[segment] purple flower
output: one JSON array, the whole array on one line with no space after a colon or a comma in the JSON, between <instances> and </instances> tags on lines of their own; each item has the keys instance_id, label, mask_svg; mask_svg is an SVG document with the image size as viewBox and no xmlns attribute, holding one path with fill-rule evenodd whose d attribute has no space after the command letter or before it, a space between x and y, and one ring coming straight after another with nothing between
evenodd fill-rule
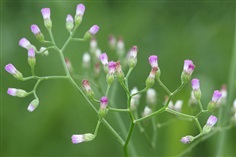
<instances>
[{"instance_id":1,"label":"purple flower","mask_svg":"<svg viewBox=\"0 0 236 157\"><path fill-rule=\"evenodd\" d=\"M219 90L215 90L212 97L212 102L216 103L221 97L222 95L220 91Z\"/></svg>"},{"instance_id":2,"label":"purple flower","mask_svg":"<svg viewBox=\"0 0 236 157\"><path fill-rule=\"evenodd\" d=\"M208 118L207 123L206 125L210 125L208 126L212 127L216 124L217 120L217 117L216 117L212 115Z\"/></svg>"},{"instance_id":3,"label":"purple flower","mask_svg":"<svg viewBox=\"0 0 236 157\"><path fill-rule=\"evenodd\" d=\"M105 96L103 96L100 100L100 107L101 109L105 109L107 107L108 103L108 98Z\"/></svg>"},{"instance_id":4,"label":"purple flower","mask_svg":"<svg viewBox=\"0 0 236 157\"><path fill-rule=\"evenodd\" d=\"M8 88L7 93L8 94L12 96L16 96L17 94L17 89L15 88Z\"/></svg>"},{"instance_id":5,"label":"purple flower","mask_svg":"<svg viewBox=\"0 0 236 157\"><path fill-rule=\"evenodd\" d=\"M184 72L185 72L190 75L191 75L194 70L195 66L191 60L185 60L184 63Z\"/></svg>"},{"instance_id":6,"label":"purple flower","mask_svg":"<svg viewBox=\"0 0 236 157\"><path fill-rule=\"evenodd\" d=\"M38 99L34 99L29 105L27 109L29 112L33 112L37 107L39 103Z\"/></svg>"},{"instance_id":7,"label":"purple flower","mask_svg":"<svg viewBox=\"0 0 236 157\"><path fill-rule=\"evenodd\" d=\"M72 24L74 20L73 17L69 14L68 14L66 20L66 22L72 22Z\"/></svg>"},{"instance_id":8,"label":"purple flower","mask_svg":"<svg viewBox=\"0 0 236 157\"><path fill-rule=\"evenodd\" d=\"M85 11L85 6L82 4L78 4L76 10L76 15L79 16L83 16L83 15Z\"/></svg>"},{"instance_id":9,"label":"purple flower","mask_svg":"<svg viewBox=\"0 0 236 157\"><path fill-rule=\"evenodd\" d=\"M157 67L158 67L158 57L155 55L153 55L149 57L149 62L152 68Z\"/></svg>"},{"instance_id":10,"label":"purple flower","mask_svg":"<svg viewBox=\"0 0 236 157\"><path fill-rule=\"evenodd\" d=\"M13 75L17 73L17 69L11 64L7 64L5 67L5 69L8 73L13 74Z\"/></svg>"},{"instance_id":11,"label":"purple flower","mask_svg":"<svg viewBox=\"0 0 236 157\"><path fill-rule=\"evenodd\" d=\"M101 61L103 65L107 65L108 63L108 57L106 53L102 53L99 58L100 58L100 62Z\"/></svg>"},{"instance_id":12,"label":"purple flower","mask_svg":"<svg viewBox=\"0 0 236 157\"><path fill-rule=\"evenodd\" d=\"M199 80L195 78L196 79L192 79L192 82L191 80L193 90L199 90L200 86Z\"/></svg>"},{"instance_id":13,"label":"purple flower","mask_svg":"<svg viewBox=\"0 0 236 157\"><path fill-rule=\"evenodd\" d=\"M25 38L21 38L23 39L20 39L19 44L20 46L27 49L27 47L31 45L29 41Z\"/></svg>"},{"instance_id":14,"label":"purple flower","mask_svg":"<svg viewBox=\"0 0 236 157\"><path fill-rule=\"evenodd\" d=\"M137 46L133 46L129 53L130 58L136 58L137 56L137 52L138 50Z\"/></svg>"},{"instance_id":15,"label":"purple flower","mask_svg":"<svg viewBox=\"0 0 236 157\"><path fill-rule=\"evenodd\" d=\"M180 141L185 144L187 144L193 141L194 140L193 136L191 136L187 135L189 136L182 137Z\"/></svg>"},{"instance_id":16,"label":"purple flower","mask_svg":"<svg viewBox=\"0 0 236 157\"><path fill-rule=\"evenodd\" d=\"M30 48L28 51L28 57L34 58L35 57L35 53L34 48Z\"/></svg>"},{"instance_id":17,"label":"purple flower","mask_svg":"<svg viewBox=\"0 0 236 157\"><path fill-rule=\"evenodd\" d=\"M31 25L31 30L34 35L38 34L39 32L40 34L40 29L39 28L36 24L32 24L34 25Z\"/></svg>"},{"instance_id":18,"label":"purple flower","mask_svg":"<svg viewBox=\"0 0 236 157\"><path fill-rule=\"evenodd\" d=\"M112 74L114 74L116 69L116 62L110 61L108 64L109 73Z\"/></svg>"},{"instance_id":19,"label":"purple flower","mask_svg":"<svg viewBox=\"0 0 236 157\"><path fill-rule=\"evenodd\" d=\"M82 83L83 86L86 91L87 92L92 90L90 84L88 80L83 80Z\"/></svg>"},{"instance_id":20,"label":"purple flower","mask_svg":"<svg viewBox=\"0 0 236 157\"><path fill-rule=\"evenodd\" d=\"M90 34L95 35L99 30L99 26L95 25L93 25L89 30Z\"/></svg>"},{"instance_id":21,"label":"purple flower","mask_svg":"<svg viewBox=\"0 0 236 157\"><path fill-rule=\"evenodd\" d=\"M50 8L45 8L41 9L41 12L44 19L50 19Z\"/></svg>"},{"instance_id":22,"label":"purple flower","mask_svg":"<svg viewBox=\"0 0 236 157\"><path fill-rule=\"evenodd\" d=\"M78 134L74 135L72 135L71 140L72 138L72 142L73 144L77 144L83 142L84 142L84 135Z\"/></svg>"}]
</instances>

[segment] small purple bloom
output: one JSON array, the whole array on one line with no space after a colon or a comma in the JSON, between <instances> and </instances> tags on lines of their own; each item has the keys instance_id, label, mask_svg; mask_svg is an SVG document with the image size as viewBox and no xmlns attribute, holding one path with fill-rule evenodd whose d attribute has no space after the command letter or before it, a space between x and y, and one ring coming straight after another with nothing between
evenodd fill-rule
<instances>
[{"instance_id":1,"label":"small purple bloom","mask_svg":"<svg viewBox=\"0 0 236 157\"><path fill-rule=\"evenodd\" d=\"M129 53L129 56L132 58L136 58L137 57L137 53L138 49L137 46L133 46Z\"/></svg>"},{"instance_id":2,"label":"small purple bloom","mask_svg":"<svg viewBox=\"0 0 236 157\"><path fill-rule=\"evenodd\" d=\"M187 144L193 141L193 137L191 136L184 136L186 137L182 137L180 141L185 144Z\"/></svg>"},{"instance_id":3,"label":"small purple bloom","mask_svg":"<svg viewBox=\"0 0 236 157\"><path fill-rule=\"evenodd\" d=\"M83 16L85 11L85 6L82 4L78 4L76 10L76 15L79 16Z\"/></svg>"},{"instance_id":4,"label":"small purple bloom","mask_svg":"<svg viewBox=\"0 0 236 157\"><path fill-rule=\"evenodd\" d=\"M80 143L84 141L84 135L76 134L78 135L72 135L71 140L72 138L72 143L75 144L76 144Z\"/></svg>"},{"instance_id":5,"label":"small purple bloom","mask_svg":"<svg viewBox=\"0 0 236 157\"><path fill-rule=\"evenodd\" d=\"M111 74L115 74L114 73L116 69L116 62L110 61L108 64L109 73Z\"/></svg>"},{"instance_id":6,"label":"small purple bloom","mask_svg":"<svg viewBox=\"0 0 236 157\"><path fill-rule=\"evenodd\" d=\"M100 100L100 105L101 109L105 109L107 107L108 103L108 98L105 96L103 96Z\"/></svg>"},{"instance_id":7,"label":"small purple bloom","mask_svg":"<svg viewBox=\"0 0 236 157\"><path fill-rule=\"evenodd\" d=\"M40 34L40 29L39 28L36 24L32 24L34 25L31 25L31 30L34 35L38 34L39 32Z\"/></svg>"},{"instance_id":8,"label":"small purple bloom","mask_svg":"<svg viewBox=\"0 0 236 157\"><path fill-rule=\"evenodd\" d=\"M86 91L87 92L92 90L90 84L88 80L83 80L82 83L83 86Z\"/></svg>"},{"instance_id":9,"label":"small purple bloom","mask_svg":"<svg viewBox=\"0 0 236 157\"><path fill-rule=\"evenodd\" d=\"M20 39L19 44L20 46L27 49L27 47L31 45L29 41L25 38L21 38L23 39Z\"/></svg>"},{"instance_id":10,"label":"small purple bloom","mask_svg":"<svg viewBox=\"0 0 236 157\"><path fill-rule=\"evenodd\" d=\"M95 35L99 30L99 26L95 25L93 25L89 30L89 32L93 35Z\"/></svg>"},{"instance_id":11,"label":"small purple bloom","mask_svg":"<svg viewBox=\"0 0 236 157\"><path fill-rule=\"evenodd\" d=\"M42 10L41 8L41 14L42 12L43 19L50 19L50 8L43 8Z\"/></svg>"},{"instance_id":12,"label":"small purple bloom","mask_svg":"<svg viewBox=\"0 0 236 157\"><path fill-rule=\"evenodd\" d=\"M69 14L68 14L66 20L66 22L72 22L72 24L74 20L73 17Z\"/></svg>"},{"instance_id":13,"label":"small purple bloom","mask_svg":"<svg viewBox=\"0 0 236 157\"><path fill-rule=\"evenodd\" d=\"M28 57L34 58L35 57L35 53L34 48L30 48L28 51Z\"/></svg>"},{"instance_id":14,"label":"small purple bloom","mask_svg":"<svg viewBox=\"0 0 236 157\"><path fill-rule=\"evenodd\" d=\"M158 67L158 57L155 55L153 55L149 57L149 62L152 68L157 67Z\"/></svg>"},{"instance_id":15,"label":"small purple bloom","mask_svg":"<svg viewBox=\"0 0 236 157\"><path fill-rule=\"evenodd\" d=\"M15 88L8 88L7 93L8 94L12 96L16 96L17 92L17 89Z\"/></svg>"},{"instance_id":16,"label":"small purple bloom","mask_svg":"<svg viewBox=\"0 0 236 157\"><path fill-rule=\"evenodd\" d=\"M221 97L222 95L220 91L219 90L215 90L212 97L212 102L216 103Z\"/></svg>"},{"instance_id":17,"label":"small purple bloom","mask_svg":"<svg viewBox=\"0 0 236 157\"><path fill-rule=\"evenodd\" d=\"M191 60L185 60L184 63L184 70L186 73L191 75L194 70L195 66Z\"/></svg>"},{"instance_id":18,"label":"small purple bloom","mask_svg":"<svg viewBox=\"0 0 236 157\"><path fill-rule=\"evenodd\" d=\"M99 58L100 58L100 62L101 61L103 65L107 65L108 63L108 57L106 53L102 53Z\"/></svg>"},{"instance_id":19,"label":"small purple bloom","mask_svg":"<svg viewBox=\"0 0 236 157\"><path fill-rule=\"evenodd\" d=\"M199 90L200 86L199 80L195 78L196 79L192 79L192 82L191 80L193 90Z\"/></svg>"},{"instance_id":20,"label":"small purple bloom","mask_svg":"<svg viewBox=\"0 0 236 157\"><path fill-rule=\"evenodd\" d=\"M207 122L207 126L208 124L211 128L212 127L216 124L217 120L217 117L216 117L212 115L208 118Z\"/></svg>"},{"instance_id":21,"label":"small purple bloom","mask_svg":"<svg viewBox=\"0 0 236 157\"><path fill-rule=\"evenodd\" d=\"M17 73L17 69L11 64L7 64L5 67L5 69L8 73L13 74L13 75Z\"/></svg>"}]
</instances>

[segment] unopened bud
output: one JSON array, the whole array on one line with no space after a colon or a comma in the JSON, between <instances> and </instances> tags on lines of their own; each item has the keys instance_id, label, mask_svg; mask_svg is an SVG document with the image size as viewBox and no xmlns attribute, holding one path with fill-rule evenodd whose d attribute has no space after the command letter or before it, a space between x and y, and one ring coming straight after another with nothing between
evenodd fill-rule
<instances>
[{"instance_id":1,"label":"unopened bud","mask_svg":"<svg viewBox=\"0 0 236 157\"><path fill-rule=\"evenodd\" d=\"M108 84L111 84L114 80L114 74L116 70L116 62L110 61L108 64L108 73L106 77L106 80Z\"/></svg>"},{"instance_id":2,"label":"unopened bud","mask_svg":"<svg viewBox=\"0 0 236 157\"><path fill-rule=\"evenodd\" d=\"M7 93L12 96L22 97L26 97L28 94L25 90L13 88L8 88L8 89Z\"/></svg>"},{"instance_id":3,"label":"unopened bud","mask_svg":"<svg viewBox=\"0 0 236 157\"><path fill-rule=\"evenodd\" d=\"M190 135L186 135L188 136L182 137L180 141L185 144L191 143L194 139L194 137Z\"/></svg>"},{"instance_id":4,"label":"unopened bud","mask_svg":"<svg viewBox=\"0 0 236 157\"><path fill-rule=\"evenodd\" d=\"M184 66L183 71L181 75L181 77L182 83L186 83L189 82L190 78L191 80L191 76L194 70L195 66L191 60L185 60L184 62Z\"/></svg>"},{"instance_id":5,"label":"unopened bud","mask_svg":"<svg viewBox=\"0 0 236 157\"><path fill-rule=\"evenodd\" d=\"M129 53L128 63L130 68L134 68L137 62L137 53L138 51L137 46L133 46Z\"/></svg>"},{"instance_id":6,"label":"unopened bud","mask_svg":"<svg viewBox=\"0 0 236 157\"><path fill-rule=\"evenodd\" d=\"M72 143L75 144L82 143L83 142L87 142L91 141L95 138L93 134L89 133L85 133L87 134L78 134L72 135L71 140L72 138Z\"/></svg>"},{"instance_id":7,"label":"unopened bud","mask_svg":"<svg viewBox=\"0 0 236 157\"><path fill-rule=\"evenodd\" d=\"M148 106L145 106L142 116L145 117L150 114L152 113L151 107L150 109Z\"/></svg>"},{"instance_id":8,"label":"unopened bud","mask_svg":"<svg viewBox=\"0 0 236 157\"><path fill-rule=\"evenodd\" d=\"M219 100L222 95L220 92L221 91L215 90L213 94L212 99L209 103L207 107L208 110L211 111L215 109L217 101Z\"/></svg>"},{"instance_id":9,"label":"unopened bud","mask_svg":"<svg viewBox=\"0 0 236 157\"><path fill-rule=\"evenodd\" d=\"M76 26L80 25L80 24L82 21L85 10L85 6L82 4L78 4L76 8L75 23Z\"/></svg>"},{"instance_id":10,"label":"unopened bud","mask_svg":"<svg viewBox=\"0 0 236 157\"><path fill-rule=\"evenodd\" d=\"M123 81L124 77L124 72L123 74L122 68L119 60L118 62L117 60L116 65L116 75L119 81Z\"/></svg>"},{"instance_id":11,"label":"unopened bud","mask_svg":"<svg viewBox=\"0 0 236 157\"><path fill-rule=\"evenodd\" d=\"M87 96L91 99L95 98L94 97L94 93L92 89L88 80L83 80L82 83L84 89Z\"/></svg>"},{"instance_id":12,"label":"unopened bud","mask_svg":"<svg viewBox=\"0 0 236 157\"><path fill-rule=\"evenodd\" d=\"M34 67L36 64L35 52L33 48L32 48L28 50L28 64L32 67Z\"/></svg>"},{"instance_id":13,"label":"unopened bud","mask_svg":"<svg viewBox=\"0 0 236 157\"><path fill-rule=\"evenodd\" d=\"M50 12L50 8L45 8L41 9L41 12L44 20L44 24L47 29L51 29L52 27L52 22L50 18L50 14L51 16Z\"/></svg>"},{"instance_id":14,"label":"unopened bud","mask_svg":"<svg viewBox=\"0 0 236 157\"><path fill-rule=\"evenodd\" d=\"M158 67L154 67L154 69L153 67L147 79L146 80L146 88L151 88L155 82L155 76L158 69L156 68Z\"/></svg>"},{"instance_id":15,"label":"unopened bud","mask_svg":"<svg viewBox=\"0 0 236 157\"><path fill-rule=\"evenodd\" d=\"M192 84L192 88L194 93L194 97L198 100L202 99L201 98L201 93L199 80L195 78L196 79L192 79L191 84Z\"/></svg>"},{"instance_id":16,"label":"unopened bud","mask_svg":"<svg viewBox=\"0 0 236 157\"><path fill-rule=\"evenodd\" d=\"M100 101L100 108L98 112L99 117L101 118L105 117L105 116L107 112L108 98L105 96L103 96Z\"/></svg>"},{"instance_id":17,"label":"unopened bud","mask_svg":"<svg viewBox=\"0 0 236 157\"><path fill-rule=\"evenodd\" d=\"M36 39L37 39L41 42L44 42L44 36L41 32L39 28L36 24L32 24L34 25L31 25L31 30L34 35L35 35Z\"/></svg>"},{"instance_id":18,"label":"unopened bud","mask_svg":"<svg viewBox=\"0 0 236 157\"><path fill-rule=\"evenodd\" d=\"M49 52L45 47L41 47L39 51L39 55L40 54L47 56L49 53Z\"/></svg>"},{"instance_id":19,"label":"unopened bud","mask_svg":"<svg viewBox=\"0 0 236 157\"><path fill-rule=\"evenodd\" d=\"M39 104L39 100L38 99L34 99L29 105L27 109L29 112L33 112L38 106Z\"/></svg>"},{"instance_id":20,"label":"unopened bud","mask_svg":"<svg viewBox=\"0 0 236 157\"><path fill-rule=\"evenodd\" d=\"M212 115L208 118L206 125L203 127L203 134L207 134L211 131L213 127L216 123L217 121L217 117L216 117Z\"/></svg>"},{"instance_id":21,"label":"unopened bud","mask_svg":"<svg viewBox=\"0 0 236 157\"><path fill-rule=\"evenodd\" d=\"M15 78L19 80L23 80L23 76L21 72L20 72L15 68L13 64L7 64L5 67L5 69L8 73L12 74Z\"/></svg>"},{"instance_id":22,"label":"unopened bud","mask_svg":"<svg viewBox=\"0 0 236 157\"><path fill-rule=\"evenodd\" d=\"M97 25L93 25L85 34L83 40L84 38L84 42L85 41L89 39L96 34L99 30L99 26Z\"/></svg>"},{"instance_id":23,"label":"unopened bud","mask_svg":"<svg viewBox=\"0 0 236 157\"><path fill-rule=\"evenodd\" d=\"M66 27L69 32L71 32L74 27L74 21L73 17L69 14L68 13L66 20Z\"/></svg>"}]
</instances>

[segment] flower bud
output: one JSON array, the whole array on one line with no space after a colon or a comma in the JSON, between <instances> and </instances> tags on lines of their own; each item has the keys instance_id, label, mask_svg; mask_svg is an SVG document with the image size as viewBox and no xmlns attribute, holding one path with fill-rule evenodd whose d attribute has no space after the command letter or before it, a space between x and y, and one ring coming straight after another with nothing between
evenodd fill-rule
<instances>
[{"instance_id":1,"label":"flower bud","mask_svg":"<svg viewBox=\"0 0 236 157\"><path fill-rule=\"evenodd\" d=\"M149 57L149 62L152 68L156 67L157 69L158 67L158 57L155 55L153 55Z\"/></svg>"},{"instance_id":2,"label":"flower bud","mask_svg":"<svg viewBox=\"0 0 236 157\"><path fill-rule=\"evenodd\" d=\"M84 89L87 96L91 99L95 98L94 97L94 93L92 89L88 80L83 80L82 83Z\"/></svg>"},{"instance_id":3,"label":"flower bud","mask_svg":"<svg viewBox=\"0 0 236 157\"><path fill-rule=\"evenodd\" d=\"M50 8L44 8L40 10L42 11L41 12L44 20L44 24L47 29L51 29L52 27L52 22L50 18Z\"/></svg>"},{"instance_id":4,"label":"flower bud","mask_svg":"<svg viewBox=\"0 0 236 157\"><path fill-rule=\"evenodd\" d=\"M138 52L137 46L133 46L129 53L128 59L128 63L130 68L134 68L137 62L137 50Z\"/></svg>"},{"instance_id":5,"label":"flower bud","mask_svg":"<svg viewBox=\"0 0 236 157\"><path fill-rule=\"evenodd\" d=\"M102 53L99 58L101 62L103 65L105 73L108 73L108 57L106 53Z\"/></svg>"},{"instance_id":6,"label":"flower bud","mask_svg":"<svg viewBox=\"0 0 236 157\"><path fill-rule=\"evenodd\" d=\"M222 104L226 104L227 98L227 92L226 85L222 85L221 90L220 91L222 95L220 99L218 100L217 105L218 106L220 106Z\"/></svg>"},{"instance_id":7,"label":"flower bud","mask_svg":"<svg viewBox=\"0 0 236 157\"><path fill-rule=\"evenodd\" d=\"M85 10L85 6L82 4L78 4L76 8L75 23L76 26L79 26L82 21Z\"/></svg>"},{"instance_id":8,"label":"flower bud","mask_svg":"<svg viewBox=\"0 0 236 157\"><path fill-rule=\"evenodd\" d=\"M175 111L181 112L182 107L183 103L183 101L181 100L177 100L174 106L173 106Z\"/></svg>"},{"instance_id":9,"label":"flower bud","mask_svg":"<svg viewBox=\"0 0 236 157\"><path fill-rule=\"evenodd\" d=\"M98 112L99 117L101 118L105 117L105 116L107 112L106 108L107 109L108 102L108 98L105 96L103 96L100 101L100 108Z\"/></svg>"},{"instance_id":10,"label":"flower bud","mask_svg":"<svg viewBox=\"0 0 236 157\"><path fill-rule=\"evenodd\" d=\"M120 59L122 58L125 52L125 45L123 40L122 37L119 37L117 44L117 54Z\"/></svg>"},{"instance_id":11,"label":"flower bud","mask_svg":"<svg viewBox=\"0 0 236 157\"><path fill-rule=\"evenodd\" d=\"M83 39L86 41L88 39L89 39L96 34L99 30L99 26L97 25L93 25L85 34Z\"/></svg>"},{"instance_id":12,"label":"flower bud","mask_svg":"<svg viewBox=\"0 0 236 157\"><path fill-rule=\"evenodd\" d=\"M19 80L23 80L23 76L22 73L17 70L14 66L15 65L9 64L8 63L5 67L5 69L8 73L12 74L15 78Z\"/></svg>"},{"instance_id":13,"label":"flower bud","mask_svg":"<svg viewBox=\"0 0 236 157\"><path fill-rule=\"evenodd\" d=\"M119 81L123 81L124 79L124 74L122 70L122 68L119 60L118 62L117 60L116 65L116 75Z\"/></svg>"},{"instance_id":14,"label":"flower bud","mask_svg":"<svg viewBox=\"0 0 236 157\"><path fill-rule=\"evenodd\" d=\"M72 138L72 143L75 144L77 144L83 142L87 142L91 141L96 137L94 135L90 133L85 133L87 134L78 134L72 135L71 140Z\"/></svg>"},{"instance_id":15,"label":"flower bud","mask_svg":"<svg viewBox=\"0 0 236 157\"><path fill-rule=\"evenodd\" d=\"M90 53L85 52L83 55L82 60L82 64L83 68L88 69L89 69L90 65L90 62L91 58L89 54Z\"/></svg>"},{"instance_id":16,"label":"flower bud","mask_svg":"<svg viewBox=\"0 0 236 157\"><path fill-rule=\"evenodd\" d=\"M191 78L191 76L194 70L195 66L191 60L185 60L184 62L184 66L183 71L181 75L182 84L183 83L187 83Z\"/></svg>"},{"instance_id":17,"label":"flower bud","mask_svg":"<svg viewBox=\"0 0 236 157\"><path fill-rule=\"evenodd\" d=\"M139 104L141 95L139 94L134 95L131 99L130 105L130 109L133 111L136 110ZM130 94L131 92L131 96L132 95L136 93L138 93L138 89L139 88L135 87L131 90Z\"/></svg>"},{"instance_id":18,"label":"flower bud","mask_svg":"<svg viewBox=\"0 0 236 157\"><path fill-rule=\"evenodd\" d=\"M36 64L35 52L33 48L32 48L28 50L28 64L32 67L34 67Z\"/></svg>"},{"instance_id":19,"label":"flower bud","mask_svg":"<svg viewBox=\"0 0 236 157\"><path fill-rule=\"evenodd\" d=\"M70 33L74 27L74 19L73 18L69 13L66 18L66 28Z\"/></svg>"},{"instance_id":20,"label":"flower bud","mask_svg":"<svg viewBox=\"0 0 236 157\"><path fill-rule=\"evenodd\" d=\"M146 97L146 101L148 105L155 105L156 103L156 94L157 96L155 89L150 88L147 90Z\"/></svg>"},{"instance_id":21,"label":"flower bud","mask_svg":"<svg viewBox=\"0 0 236 157\"><path fill-rule=\"evenodd\" d=\"M116 62L110 61L108 64L108 73L106 77L106 80L108 84L111 84L114 80L114 74L116 70Z\"/></svg>"},{"instance_id":22,"label":"flower bud","mask_svg":"<svg viewBox=\"0 0 236 157\"><path fill-rule=\"evenodd\" d=\"M21 40L20 38L19 45L20 46L28 50L31 48L34 48L36 50L35 46L31 45L31 44L26 38L22 38Z\"/></svg>"},{"instance_id":23,"label":"flower bud","mask_svg":"<svg viewBox=\"0 0 236 157\"><path fill-rule=\"evenodd\" d=\"M41 42L44 42L44 36L41 32L39 28L36 24L32 24L34 25L31 25L31 30L34 35L35 35L36 39L37 39Z\"/></svg>"},{"instance_id":24,"label":"flower bud","mask_svg":"<svg viewBox=\"0 0 236 157\"><path fill-rule=\"evenodd\" d=\"M40 54L47 56L49 53L49 52L45 47L41 47L39 51L39 55Z\"/></svg>"},{"instance_id":25,"label":"flower bud","mask_svg":"<svg viewBox=\"0 0 236 157\"><path fill-rule=\"evenodd\" d=\"M29 112L33 112L37 107L39 104L39 100L38 99L34 99L29 105L27 109Z\"/></svg>"},{"instance_id":26,"label":"flower bud","mask_svg":"<svg viewBox=\"0 0 236 157\"><path fill-rule=\"evenodd\" d=\"M146 80L146 88L151 88L155 82L155 76L158 69L156 68L158 67L154 67L154 69L153 67L147 79Z\"/></svg>"},{"instance_id":27,"label":"flower bud","mask_svg":"<svg viewBox=\"0 0 236 157\"><path fill-rule=\"evenodd\" d=\"M211 111L215 109L217 101L219 100L222 95L220 92L221 91L215 90L213 94L212 99L209 103L207 107L208 111Z\"/></svg>"},{"instance_id":28,"label":"flower bud","mask_svg":"<svg viewBox=\"0 0 236 157\"><path fill-rule=\"evenodd\" d=\"M192 82L192 88L194 93L194 97L198 100L202 99L201 98L201 93L199 80L195 78L196 79L192 79L191 84Z\"/></svg>"},{"instance_id":29,"label":"flower bud","mask_svg":"<svg viewBox=\"0 0 236 157\"><path fill-rule=\"evenodd\" d=\"M13 88L8 88L8 89L7 93L12 96L22 97L26 97L28 94L25 90Z\"/></svg>"},{"instance_id":30,"label":"flower bud","mask_svg":"<svg viewBox=\"0 0 236 157\"><path fill-rule=\"evenodd\" d=\"M193 141L194 139L194 137L190 135L186 135L188 136L182 137L180 141L185 144L187 144Z\"/></svg>"},{"instance_id":31,"label":"flower bud","mask_svg":"<svg viewBox=\"0 0 236 157\"><path fill-rule=\"evenodd\" d=\"M142 117L146 117L148 115L152 113L151 107L150 109L148 106L145 106L142 116Z\"/></svg>"},{"instance_id":32,"label":"flower bud","mask_svg":"<svg viewBox=\"0 0 236 157\"><path fill-rule=\"evenodd\" d=\"M109 45L112 50L114 50L116 45L116 40L114 36L112 34L111 36L110 34L109 38L108 42L109 40Z\"/></svg>"},{"instance_id":33,"label":"flower bud","mask_svg":"<svg viewBox=\"0 0 236 157\"><path fill-rule=\"evenodd\" d=\"M216 117L212 115L208 118L206 125L203 127L203 134L207 134L211 131L213 127L216 123L217 121L217 117Z\"/></svg>"}]
</instances>

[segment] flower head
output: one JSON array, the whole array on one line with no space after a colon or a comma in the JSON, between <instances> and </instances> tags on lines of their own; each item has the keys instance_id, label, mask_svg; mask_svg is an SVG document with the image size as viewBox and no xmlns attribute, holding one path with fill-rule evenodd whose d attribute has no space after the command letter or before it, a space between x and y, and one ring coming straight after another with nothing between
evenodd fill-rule
<instances>
[{"instance_id":1,"label":"flower head","mask_svg":"<svg viewBox=\"0 0 236 157\"><path fill-rule=\"evenodd\" d=\"M29 105L27 109L29 112L33 112L38 106L39 102L38 99L34 99Z\"/></svg>"},{"instance_id":2,"label":"flower head","mask_svg":"<svg viewBox=\"0 0 236 157\"><path fill-rule=\"evenodd\" d=\"M222 95L220 91L219 90L215 90L212 97L212 102L216 103L221 97Z\"/></svg>"},{"instance_id":3,"label":"flower head","mask_svg":"<svg viewBox=\"0 0 236 157\"><path fill-rule=\"evenodd\" d=\"M32 24L34 25L31 25L31 30L34 35L38 34L39 32L40 34L40 29L39 28L36 24Z\"/></svg>"},{"instance_id":4,"label":"flower head","mask_svg":"<svg viewBox=\"0 0 236 157\"><path fill-rule=\"evenodd\" d=\"M90 84L88 80L84 80L83 79L82 84L85 90L85 91L89 92L88 91L92 90Z\"/></svg>"},{"instance_id":5,"label":"flower head","mask_svg":"<svg viewBox=\"0 0 236 157\"><path fill-rule=\"evenodd\" d=\"M12 96L16 96L17 94L17 89L15 88L8 88L7 93L8 94Z\"/></svg>"},{"instance_id":6,"label":"flower head","mask_svg":"<svg viewBox=\"0 0 236 157\"><path fill-rule=\"evenodd\" d=\"M20 38L19 45L20 46L27 49L31 44L26 38L22 38L21 40Z\"/></svg>"},{"instance_id":7,"label":"flower head","mask_svg":"<svg viewBox=\"0 0 236 157\"><path fill-rule=\"evenodd\" d=\"M144 117L152 113L152 110L147 106L145 106L142 116Z\"/></svg>"},{"instance_id":8,"label":"flower head","mask_svg":"<svg viewBox=\"0 0 236 157\"><path fill-rule=\"evenodd\" d=\"M199 80L195 78L194 80L193 78L191 84L192 82L192 86L193 90L199 90L200 89L200 85Z\"/></svg>"},{"instance_id":9,"label":"flower head","mask_svg":"<svg viewBox=\"0 0 236 157\"><path fill-rule=\"evenodd\" d=\"M157 69L158 65L158 57L155 55L153 55L149 57L149 62L152 68L156 67Z\"/></svg>"},{"instance_id":10,"label":"flower head","mask_svg":"<svg viewBox=\"0 0 236 157\"><path fill-rule=\"evenodd\" d=\"M103 65L108 65L108 57L106 53L102 53L99 58L100 58L100 62L101 61Z\"/></svg>"},{"instance_id":11,"label":"flower head","mask_svg":"<svg viewBox=\"0 0 236 157\"><path fill-rule=\"evenodd\" d=\"M50 19L50 8L45 8L41 9L41 12L44 19Z\"/></svg>"},{"instance_id":12,"label":"flower head","mask_svg":"<svg viewBox=\"0 0 236 157\"><path fill-rule=\"evenodd\" d=\"M77 144L83 142L84 142L84 140L83 135L77 134L79 135L72 135L71 140L72 138L72 142L73 144Z\"/></svg>"},{"instance_id":13,"label":"flower head","mask_svg":"<svg viewBox=\"0 0 236 157\"><path fill-rule=\"evenodd\" d=\"M99 26L95 25L94 25L89 29L89 33L93 35L95 35L99 30Z\"/></svg>"},{"instance_id":14,"label":"flower head","mask_svg":"<svg viewBox=\"0 0 236 157\"><path fill-rule=\"evenodd\" d=\"M216 117L212 115L208 118L207 122L206 126L207 125L211 127L212 127L216 124L217 120L217 117Z\"/></svg>"},{"instance_id":15,"label":"flower head","mask_svg":"<svg viewBox=\"0 0 236 157\"><path fill-rule=\"evenodd\" d=\"M109 73L112 74L114 74L116 69L116 62L110 61L108 64Z\"/></svg>"},{"instance_id":16,"label":"flower head","mask_svg":"<svg viewBox=\"0 0 236 157\"><path fill-rule=\"evenodd\" d=\"M73 15L68 14L66 18L66 22L72 22L72 24L74 20L72 16Z\"/></svg>"},{"instance_id":17,"label":"flower head","mask_svg":"<svg viewBox=\"0 0 236 157\"><path fill-rule=\"evenodd\" d=\"M8 64L5 66L5 70L9 73L13 75L15 75L17 73L17 69L15 68L13 64Z\"/></svg>"},{"instance_id":18,"label":"flower head","mask_svg":"<svg viewBox=\"0 0 236 157\"><path fill-rule=\"evenodd\" d=\"M108 103L108 98L105 96L103 96L100 100L100 106L103 110L104 109L107 107Z\"/></svg>"},{"instance_id":19,"label":"flower head","mask_svg":"<svg viewBox=\"0 0 236 157\"><path fill-rule=\"evenodd\" d=\"M193 141L194 139L194 137L189 135L188 135L184 137L182 137L180 141L185 144L187 144Z\"/></svg>"},{"instance_id":20,"label":"flower head","mask_svg":"<svg viewBox=\"0 0 236 157\"><path fill-rule=\"evenodd\" d=\"M34 48L30 48L28 51L28 57L34 58L35 57L35 53Z\"/></svg>"},{"instance_id":21,"label":"flower head","mask_svg":"<svg viewBox=\"0 0 236 157\"><path fill-rule=\"evenodd\" d=\"M136 58L137 57L137 53L138 49L137 46L133 46L130 51L129 54L130 58Z\"/></svg>"},{"instance_id":22,"label":"flower head","mask_svg":"<svg viewBox=\"0 0 236 157\"><path fill-rule=\"evenodd\" d=\"M85 11L85 6L82 4L78 4L76 8L76 15L79 16L83 16Z\"/></svg>"},{"instance_id":23,"label":"flower head","mask_svg":"<svg viewBox=\"0 0 236 157\"><path fill-rule=\"evenodd\" d=\"M185 60L184 63L184 69L183 69L185 73L189 74L190 76L194 70L195 66L191 60Z\"/></svg>"},{"instance_id":24,"label":"flower head","mask_svg":"<svg viewBox=\"0 0 236 157\"><path fill-rule=\"evenodd\" d=\"M173 106L175 111L176 111L180 112L182 108L183 102L183 100L177 100L174 106Z\"/></svg>"},{"instance_id":25,"label":"flower head","mask_svg":"<svg viewBox=\"0 0 236 157\"><path fill-rule=\"evenodd\" d=\"M147 91L146 96L146 100L148 104L155 104L156 102L156 93L155 89L151 88L150 87Z\"/></svg>"}]
</instances>

